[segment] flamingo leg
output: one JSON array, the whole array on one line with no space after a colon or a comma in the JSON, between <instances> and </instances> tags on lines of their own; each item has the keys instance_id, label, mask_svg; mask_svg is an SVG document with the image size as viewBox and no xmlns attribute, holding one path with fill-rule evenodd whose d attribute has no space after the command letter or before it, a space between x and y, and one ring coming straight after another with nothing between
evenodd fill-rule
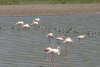
<instances>
[{"instance_id":1,"label":"flamingo leg","mask_svg":"<svg viewBox=\"0 0 100 67\"><path fill-rule=\"evenodd\" d=\"M52 53L51 62L52 62L53 55Z\"/></svg>"},{"instance_id":2,"label":"flamingo leg","mask_svg":"<svg viewBox=\"0 0 100 67\"><path fill-rule=\"evenodd\" d=\"M81 44L82 45L81 41L80 43L80 38L79 41L79 46Z\"/></svg>"},{"instance_id":3,"label":"flamingo leg","mask_svg":"<svg viewBox=\"0 0 100 67\"><path fill-rule=\"evenodd\" d=\"M48 54L48 62L49 60L49 52Z\"/></svg>"},{"instance_id":4,"label":"flamingo leg","mask_svg":"<svg viewBox=\"0 0 100 67\"><path fill-rule=\"evenodd\" d=\"M35 29L36 32L36 25L34 29Z\"/></svg>"},{"instance_id":5,"label":"flamingo leg","mask_svg":"<svg viewBox=\"0 0 100 67\"><path fill-rule=\"evenodd\" d=\"M46 53L44 59L45 62L45 58L47 53Z\"/></svg>"},{"instance_id":6,"label":"flamingo leg","mask_svg":"<svg viewBox=\"0 0 100 67\"><path fill-rule=\"evenodd\" d=\"M69 53L69 44L68 46L68 55Z\"/></svg>"},{"instance_id":7,"label":"flamingo leg","mask_svg":"<svg viewBox=\"0 0 100 67\"><path fill-rule=\"evenodd\" d=\"M37 27L36 29L36 25L34 25L34 31L36 31Z\"/></svg>"},{"instance_id":8,"label":"flamingo leg","mask_svg":"<svg viewBox=\"0 0 100 67\"><path fill-rule=\"evenodd\" d=\"M49 46L50 44L50 36L49 38Z\"/></svg>"},{"instance_id":9,"label":"flamingo leg","mask_svg":"<svg viewBox=\"0 0 100 67\"><path fill-rule=\"evenodd\" d=\"M21 36L21 24L19 27L19 36Z\"/></svg>"},{"instance_id":10,"label":"flamingo leg","mask_svg":"<svg viewBox=\"0 0 100 67\"><path fill-rule=\"evenodd\" d=\"M37 28L38 30L38 26L37 24Z\"/></svg>"},{"instance_id":11,"label":"flamingo leg","mask_svg":"<svg viewBox=\"0 0 100 67\"><path fill-rule=\"evenodd\" d=\"M49 60L49 52L48 54L48 62ZM45 58L47 53L46 53L44 59L45 62Z\"/></svg>"},{"instance_id":12,"label":"flamingo leg","mask_svg":"<svg viewBox=\"0 0 100 67\"><path fill-rule=\"evenodd\" d=\"M80 38L79 40L79 46L80 44Z\"/></svg>"},{"instance_id":13,"label":"flamingo leg","mask_svg":"<svg viewBox=\"0 0 100 67\"><path fill-rule=\"evenodd\" d=\"M25 28L25 34L26 32L26 26Z\"/></svg>"},{"instance_id":14,"label":"flamingo leg","mask_svg":"<svg viewBox=\"0 0 100 67\"><path fill-rule=\"evenodd\" d=\"M54 62L55 64L55 56L54 54L53 66L54 67L55 67Z\"/></svg>"},{"instance_id":15,"label":"flamingo leg","mask_svg":"<svg viewBox=\"0 0 100 67\"><path fill-rule=\"evenodd\" d=\"M67 42L66 44L66 54L67 52Z\"/></svg>"}]
</instances>

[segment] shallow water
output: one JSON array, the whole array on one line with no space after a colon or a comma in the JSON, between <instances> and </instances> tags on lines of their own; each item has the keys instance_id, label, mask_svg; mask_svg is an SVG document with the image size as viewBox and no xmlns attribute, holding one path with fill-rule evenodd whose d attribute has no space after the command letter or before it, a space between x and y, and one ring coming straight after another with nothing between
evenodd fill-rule
<instances>
[{"instance_id":1,"label":"shallow water","mask_svg":"<svg viewBox=\"0 0 100 67\"><path fill-rule=\"evenodd\" d=\"M66 44L64 44L62 40L60 43L61 51L60 50L61 54L58 56L57 54L55 57L55 67L100 67L100 32L99 34L100 28L100 14L75 14L71 15L65 15L47 16L41 16L23 17L0 17L0 27L2 27L1 31L0 32L0 66L3 67L41 67L39 66L46 67L53 67L53 65L51 61L50 60L48 61L47 56L45 62L44 59L45 52L42 50L45 48L49 46L50 46L46 36L49 32L48 30L47 30L43 32L42 29L43 28L60 28L61 30L67 28L72 28L71 33L64 37L64 39L68 37L69 37L73 40L73 44L69 44L69 53L70 54L66 53ZM18 26L14 25L17 22L22 20L24 23L28 23L31 27L31 29L30 30L26 30L26 34L25 32L25 29L22 29L21 32L21 36L19 36ZM78 41L76 38L77 36L85 34L85 33L90 31L96 31L96 34L86 34L87 35L85 39L80 41L83 43L79 47L79 42L76 41ZM56 42L55 38L63 35L63 33L53 30L52 32L54 33L54 38L51 39L52 43L51 45L55 45L54 46L55 49L58 45ZM31 26L32 20L38 17L41 19L38 25L42 27L40 29L39 27L36 31L34 26ZM77 30L81 30L81 33L75 34L74 31L79 31ZM13 31L12 26L16 27L15 28ZM50 56L49 60L51 58L51 54ZM7 28L4 28L5 27ZM65 34L65 31L64 33Z\"/></svg>"}]
</instances>

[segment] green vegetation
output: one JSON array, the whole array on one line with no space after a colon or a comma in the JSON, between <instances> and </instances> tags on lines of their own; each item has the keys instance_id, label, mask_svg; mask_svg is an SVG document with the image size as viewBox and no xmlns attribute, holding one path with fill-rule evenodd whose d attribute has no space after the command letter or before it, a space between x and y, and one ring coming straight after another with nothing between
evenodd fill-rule
<instances>
[{"instance_id":1,"label":"green vegetation","mask_svg":"<svg viewBox=\"0 0 100 67\"><path fill-rule=\"evenodd\" d=\"M0 0L0 5L22 5L35 4L87 4L96 3L100 3L100 0Z\"/></svg>"}]
</instances>

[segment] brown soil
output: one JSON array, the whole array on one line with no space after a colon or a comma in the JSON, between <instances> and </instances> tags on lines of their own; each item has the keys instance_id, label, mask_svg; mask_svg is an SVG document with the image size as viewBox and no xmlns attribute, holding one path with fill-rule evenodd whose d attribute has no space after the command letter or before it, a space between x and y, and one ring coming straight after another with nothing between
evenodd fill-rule
<instances>
[{"instance_id":1,"label":"brown soil","mask_svg":"<svg viewBox=\"0 0 100 67\"><path fill-rule=\"evenodd\" d=\"M0 5L0 16L28 16L43 15L57 15L72 14L89 14L100 13L100 4L37 4L39 5L33 4L35 5Z\"/></svg>"}]
</instances>

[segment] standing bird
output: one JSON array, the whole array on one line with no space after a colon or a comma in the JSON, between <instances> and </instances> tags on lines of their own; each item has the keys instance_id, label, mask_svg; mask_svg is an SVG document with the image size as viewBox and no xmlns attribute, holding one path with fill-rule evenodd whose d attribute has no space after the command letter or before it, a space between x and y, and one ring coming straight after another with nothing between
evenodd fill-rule
<instances>
[{"instance_id":1,"label":"standing bird","mask_svg":"<svg viewBox=\"0 0 100 67\"><path fill-rule=\"evenodd\" d=\"M30 25L36 25L38 29L38 22L36 21L32 21L34 22Z\"/></svg>"},{"instance_id":2,"label":"standing bird","mask_svg":"<svg viewBox=\"0 0 100 67\"><path fill-rule=\"evenodd\" d=\"M59 41L63 41L64 36L60 37L57 37L56 39L58 43L58 45L60 45Z\"/></svg>"},{"instance_id":3,"label":"standing bird","mask_svg":"<svg viewBox=\"0 0 100 67\"><path fill-rule=\"evenodd\" d=\"M52 47L48 47L43 50L44 51L46 52L44 59L45 62L45 59L47 52L51 50L51 48L52 50L54 46L52 44ZM49 60L49 52L48 54L48 62Z\"/></svg>"},{"instance_id":4,"label":"standing bird","mask_svg":"<svg viewBox=\"0 0 100 67\"><path fill-rule=\"evenodd\" d=\"M36 21L32 21L34 22L30 25L38 25L38 22Z\"/></svg>"},{"instance_id":5,"label":"standing bird","mask_svg":"<svg viewBox=\"0 0 100 67\"><path fill-rule=\"evenodd\" d=\"M41 20L38 18L37 18L32 21L36 21L39 22Z\"/></svg>"},{"instance_id":6,"label":"standing bird","mask_svg":"<svg viewBox=\"0 0 100 67\"><path fill-rule=\"evenodd\" d=\"M20 21L15 24L16 25L23 25L25 23L22 21Z\"/></svg>"},{"instance_id":7,"label":"standing bird","mask_svg":"<svg viewBox=\"0 0 100 67\"><path fill-rule=\"evenodd\" d=\"M25 28L25 34L26 32L26 28L30 29L30 28L29 24L26 24L21 27L24 28Z\"/></svg>"},{"instance_id":8,"label":"standing bird","mask_svg":"<svg viewBox=\"0 0 100 67\"><path fill-rule=\"evenodd\" d=\"M81 35L76 38L79 39L79 46L80 44L80 39L83 39L87 36L85 35ZM82 43L81 44L82 46Z\"/></svg>"},{"instance_id":9,"label":"standing bird","mask_svg":"<svg viewBox=\"0 0 100 67\"><path fill-rule=\"evenodd\" d=\"M25 23L22 21L17 22L15 25L19 25L19 36L21 33L21 26Z\"/></svg>"},{"instance_id":10,"label":"standing bird","mask_svg":"<svg viewBox=\"0 0 100 67\"><path fill-rule=\"evenodd\" d=\"M19 29L21 29L21 26L25 23L22 21L17 22L15 25L19 25Z\"/></svg>"},{"instance_id":11,"label":"standing bird","mask_svg":"<svg viewBox=\"0 0 100 67\"><path fill-rule=\"evenodd\" d=\"M67 50L67 43L68 43L72 44L73 42L69 36L68 39L67 37L63 43L66 43L66 52ZM69 53L69 44L68 46L68 55Z\"/></svg>"},{"instance_id":12,"label":"standing bird","mask_svg":"<svg viewBox=\"0 0 100 67\"><path fill-rule=\"evenodd\" d=\"M49 45L50 43L50 38L53 38L54 37L53 33L49 33L46 37L48 37L49 41Z\"/></svg>"},{"instance_id":13,"label":"standing bird","mask_svg":"<svg viewBox=\"0 0 100 67\"><path fill-rule=\"evenodd\" d=\"M57 49L52 49L47 52L47 53L51 53L52 55L52 59L53 57L54 54L53 64L53 67L55 67L54 63L55 61L55 54L60 55L60 46L58 46Z\"/></svg>"}]
</instances>

